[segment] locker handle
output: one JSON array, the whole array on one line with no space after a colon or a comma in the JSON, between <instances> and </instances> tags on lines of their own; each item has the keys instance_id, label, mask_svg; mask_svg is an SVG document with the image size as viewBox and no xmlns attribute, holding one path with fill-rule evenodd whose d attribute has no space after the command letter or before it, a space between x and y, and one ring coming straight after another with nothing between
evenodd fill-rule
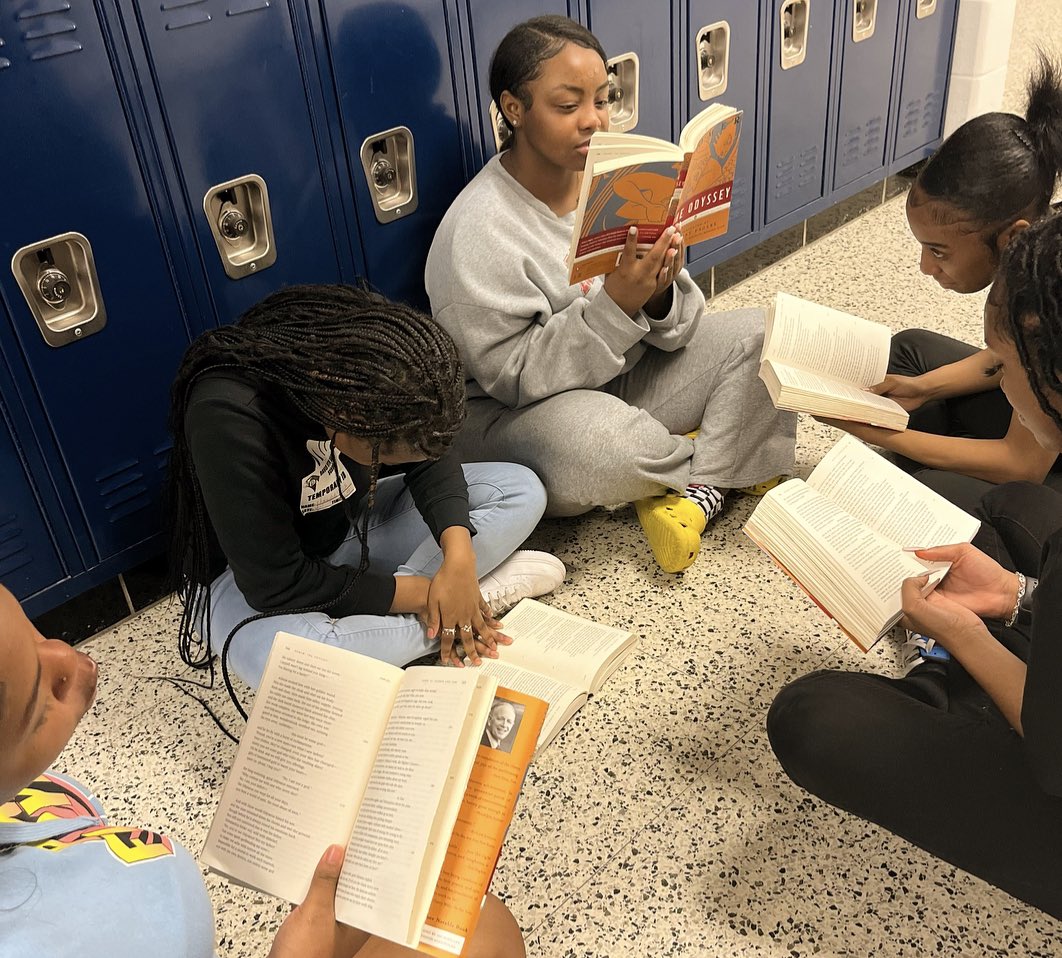
<instances>
[{"instance_id":1,"label":"locker handle","mask_svg":"<svg viewBox=\"0 0 1062 958\"><path fill-rule=\"evenodd\" d=\"M609 129L614 132L627 132L638 124L639 114L640 65L638 55L632 51L609 59L606 63L606 69L609 86L609 108L610 122Z\"/></svg>"},{"instance_id":2,"label":"locker handle","mask_svg":"<svg viewBox=\"0 0 1062 958\"><path fill-rule=\"evenodd\" d=\"M787 0L780 7L781 53L781 70L791 69L803 63L806 55L810 7L810 0Z\"/></svg>"},{"instance_id":3,"label":"locker handle","mask_svg":"<svg viewBox=\"0 0 1062 958\"><path fill-rule=\"evenodd\" d=\"M11 268L34 319L48 345L58 347L69 344L101 330L106 324L106 315L90 242L83 234L68 232L22 247L12 257Z\"/></svg>"},{"instance_id":4,"label":"locker handle","mask_svg":"<svg viewBox=\"0 0 1062 958\"><path fill-rule=\"evenodd\" d=\"M916 18L923 19L934 14L937 7L937 0L916 0Z\"/></svg>"},{"instance_id":5,"label":"locker handle","mask_svg":"<svg viewBox=\"0 0 1062 958\"><path fill-rule=\"evenodd\" d=\"M275 263L277 256L267 187L264 179L256 174L248 174L210 188L203 198L203 208L226 275L235 280L264 270Z\"/></svg>"},{"instance_id":6,"label":"locker handle","mask_svg":"<svg viewBox=\"0 0 1062 958\"><path fill-rule=\"evenodd\" d=\"M853 15L853 42L857 43L868 39L873 36L876 26L877 0L853 0L854 4Z\"/></svg>"},{"instance_id":7,"label":"locker handle","mask_svg":"<svg viewBox=\"0 0 1062 958\"><path fill-rule=\"evenodd\" d=\"M360 156L376 218L381 223L388 223L413 213L418 205L415 152L413 135L409 128L400 126L367 137L361 145Z\"/></svg>"},{"instance_id":8,"label":"locker handle","mask_svg":"<svg viewBox=\"0 0 1062 958\"><path fill-rule=\"evenodd\" d=\"M730 36L730 26L725 20L703 26L695 35L695 48L697 55L698 88L700 99L706 101L724 95L728 85Z\"/></svg>"}]
</instances>

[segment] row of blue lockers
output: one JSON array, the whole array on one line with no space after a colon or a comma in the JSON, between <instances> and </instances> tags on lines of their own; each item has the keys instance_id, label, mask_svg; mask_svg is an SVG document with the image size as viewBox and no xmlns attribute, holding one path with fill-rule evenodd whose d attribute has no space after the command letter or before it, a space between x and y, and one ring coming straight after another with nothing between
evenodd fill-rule
<instances>
[{"instance_id":1,"label":"row of blue lockers","mask_svg":"<svg viewBox=\"0 0 1062 958\"><path fill-rule=\"evenodd\" d=\"M613 112L617 125L668 138L710 101L721 100L746 111L729 234L691 251L691 270L702 270L924 155L939 141L957 0L456 0L5 0L0 11L0 111L6 132L0 167L5 196L0 241L0 577L35 614L128 567L159 548L161 490L166 468L168 384L188 341L286 283L369 280L385 293L423 304L422 269L434 228L457 192L495 150L486 75L490 54L511 25L535 13L564 13L589 25L612 58Z\"/></svg>"}]
</instances>

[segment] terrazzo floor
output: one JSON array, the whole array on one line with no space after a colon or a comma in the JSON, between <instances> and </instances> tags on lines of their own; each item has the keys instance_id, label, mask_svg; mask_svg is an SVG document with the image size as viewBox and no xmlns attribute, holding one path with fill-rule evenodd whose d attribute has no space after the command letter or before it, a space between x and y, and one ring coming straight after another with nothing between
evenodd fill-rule
<instances>
[{"instance_id":1,"label":"terrazzo floor","mask_svg":"<svg viewBox=\"0 0 1062 958\"><path fill-rule=\"evenodd\" d=\"M672 577L657 571L631 508L542 524L529 545L559 555L570 569L566 583L548 600L557 607L636 632L641 641L627 662L532 766L494 883L524 928L529 954L546 958L597 956L1011 955L1047 956L1062 953L1062 924L885 832L813 800L784 777L765 740L764 717L774 693L789 679L821 666L891 671L896 656L888 646L862 656L739 531L755 501L737 497L705 536L701 557L687 574ZM176 609L168 600L94 639L85 647L102 666L98 700L56 766L93 785L114 822L146 826L170 834L194 852L200 850L235 747L214 728L199 705L154 675L184 675L175 655ZM917 324L979 342L982 296L961 297L943 292L917 272L917 247L906 231L903 196L889 201L713 300L710 310L765 304L781 289L900 328ZM206 877L216 909L220 956L264 956L287 906L271 898ZM1055 0L1020 0L1006 106L1017 109L1035 37L1062 36L1062 6ZM806 474L839 435L811 420L800 421L797 472ZM204 695L230 726L240 724L222 690Z\"/></svg>"}]
</instances>

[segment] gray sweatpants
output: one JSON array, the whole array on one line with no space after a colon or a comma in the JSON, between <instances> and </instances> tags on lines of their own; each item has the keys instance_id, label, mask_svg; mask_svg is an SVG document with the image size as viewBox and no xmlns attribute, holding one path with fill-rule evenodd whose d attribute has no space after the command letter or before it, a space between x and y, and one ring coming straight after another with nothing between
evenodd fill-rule
<instances>
[{"instance_id":1,"label":"gray sweatpants","mask_svg":"<svg viewBox=\"0 0 1062 958\"><path fill-rule=\"evenodd\" d=\"M651 347L634 368L596 390L571 389L517 410L486 397L468 401L468 418L455 443L463 461L512 461L528 466L540 476L548 493L546 516L574 516L600 505L617 505L699 482L725 489L751 485L794 470L796 414L776 410L757 374L764 331L764 312L757 308L704 315L692 340L682 349L669 353ZM700 429L696 441L683 434Z\"/></svg>"}]
</instances>

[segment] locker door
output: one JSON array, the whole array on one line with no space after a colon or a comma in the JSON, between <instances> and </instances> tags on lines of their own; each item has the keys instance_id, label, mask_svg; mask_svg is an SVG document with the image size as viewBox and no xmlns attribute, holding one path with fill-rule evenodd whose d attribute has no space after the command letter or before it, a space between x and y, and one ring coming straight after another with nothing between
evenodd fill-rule
<instances>
[{"instance_id":1,"label":"locker door","mask_svg":"<svg viewBox=\"0 0 1062 958\"><path fill-rule=\"evenodd\" d=\"M302 62L289 3L264 0L184 0L162 3L137 3L120 0L126 24L139 23L148 54L160 116L156 117L156 135L169 142L189 215L195 224L195 236L220 322L229 322L268 293L286 284L339 281L342 271L326 200L327 192ZM265 182L276 254L276 262L233 279L227 274L211 222L204 210L204 198L212 188L252 173ZM367 48L362 56L375 56L377 51Z\"/></svg>"},{"instance_id":2,"label":"locker door","mask_svg":"<svg viewBox=\"0 0 1062 958\"><path fill-rule=\"evenodd\" d=\"M38 501L33 492L34 487L16 446L9 426L6 409L0 404L0 510L0 581L21 600L62 579L65 573L56 547Z\"/></svg>"},{"instance_id":3,"label":"locker door","mask_svg":"<svg viewBox=\"0 0 1062 958\"><path fill-rule=\"evenodd\" d=\"M627 116L636 123L623 129L671 141L679 133L674 124L673 89L674 78L678 73L678 51L672 46L673 12L665 3L658 4L652 16L632 16L628 0L588 0L588 26L601 42L610 61L630 53L636 56L638 79L634 103L629 85L630 67L627 61L618 64L614 80L617 89L622 91L622 98L612 104L613 116Z\"/></svg>"},{"instance_id":4,"label":"locker door","mask_svg":"<svg viewBox=\"0 0 1062 958\"><path fill-rule=\"evenodd\" d=\"M765 222L770 223L822 196L824 192L825 153L833 21L833 0L769 0L771 44L770 48L765 191Z\"/></svg>"},{"instance_id":5,"label":"locker door","mask_svg":"<svg viewBox=\"0 0 1062 958\"><path fill-rule=\"evenodd\" d=\"M24 378L20 391L59 485L69 482L77 501L66 504L88 528L75 530L89 566L155 534L159 527L158 503L169 444L166 426L169 382L189 339L164 245L142 175L92 0L71 0L49 5L22 0L4 4L0 16L0 115L18 147L0 151L0 180L5 186L4 228L0 234L0 294L9 308L10 337ZM48 345L9 265L18 249L71 232L84 234L91 248L107 323L101 328L59 346ZM89 280L80 269L69 277L79 291ZM41 305L45 319L51 318L47 304Z\"/></svg>"},{"instance_id":6,"label":"locker door","mask_svg":"<svg viewBox=\"0 0 1062 958\"><path fill-rule=\"evenodd\" d=\"M753 228L757 140L758 86L760 47L759 11L754 4L734 4L728 0L688 0L685 74L687 107L682 118L683 123L713 103L720 102L743 110L740 144L727 234L692 248L690 257L699 259L734 240L749 234Z\"/></svg>"},{"instance_id":7,"label":"locker door","mask_svg":"<svg viewBox=\"0 0 1062 958\"><path fill-rule=\"evenodd\" d=\"M957 0L910 0L906 22L906 46L900 86L898 127L893 159L908 158L912 162L928 154L941 136L953 37Z\"/></svg>"},{"instance_id":8,"label":"locker door","mask_svg":"<svg viewBox=\"0 0 1062 958\"><path fill-rule=\"evenodd\" d=\"M877 0L839 0L844 6L844 17L838 125L833 188L839 189L859 177L885 165L886 136L899 14L897 4Z\"/></svg>"},{"instance_id":9,"label":"locker door","mask_svg":"<svg viewBox=\"0 0 1062 958\"><path fill-rule=\"evenodd\" d=\"M445 0L414 0L400 4L382 3L378 0L322 0L320 6L328 57L333 72L349 180L348 194L357 209L350 212L360 232L367 278L385 294L426 307L423 276L427 252L439 221L466 181L463 160L468 151L468 141L458 122L458 91L451 61L461 63L453 12ZM362 158L363 147L370 171L380 162L385 173L405 161L394 153L401 143L371 138L398 127L406 127L412 137L416 204L412 213L390 204L396 218L378 217L373 201L388 206L387 194L369 181Z\"/></svg>"},{"instance_id":10,"label":"locker door","mask_svg":"<svg viewBox=\"0 0 1062 958\"><path fill-rule=\"evenodd\" d=\"M576 0L539 0L533 6L514 0L464 0L464 9L471 48L471 64L469 68L470 86L474 92L469 98L471 107L476 113L472 122L473 130L477 131L483 163L497 151L489 113L491 99L489 88L489 64L494 50L509 30L517 24L533 16L549 14L559 14L577 19Z\"/></svg>"}]
</instances>

